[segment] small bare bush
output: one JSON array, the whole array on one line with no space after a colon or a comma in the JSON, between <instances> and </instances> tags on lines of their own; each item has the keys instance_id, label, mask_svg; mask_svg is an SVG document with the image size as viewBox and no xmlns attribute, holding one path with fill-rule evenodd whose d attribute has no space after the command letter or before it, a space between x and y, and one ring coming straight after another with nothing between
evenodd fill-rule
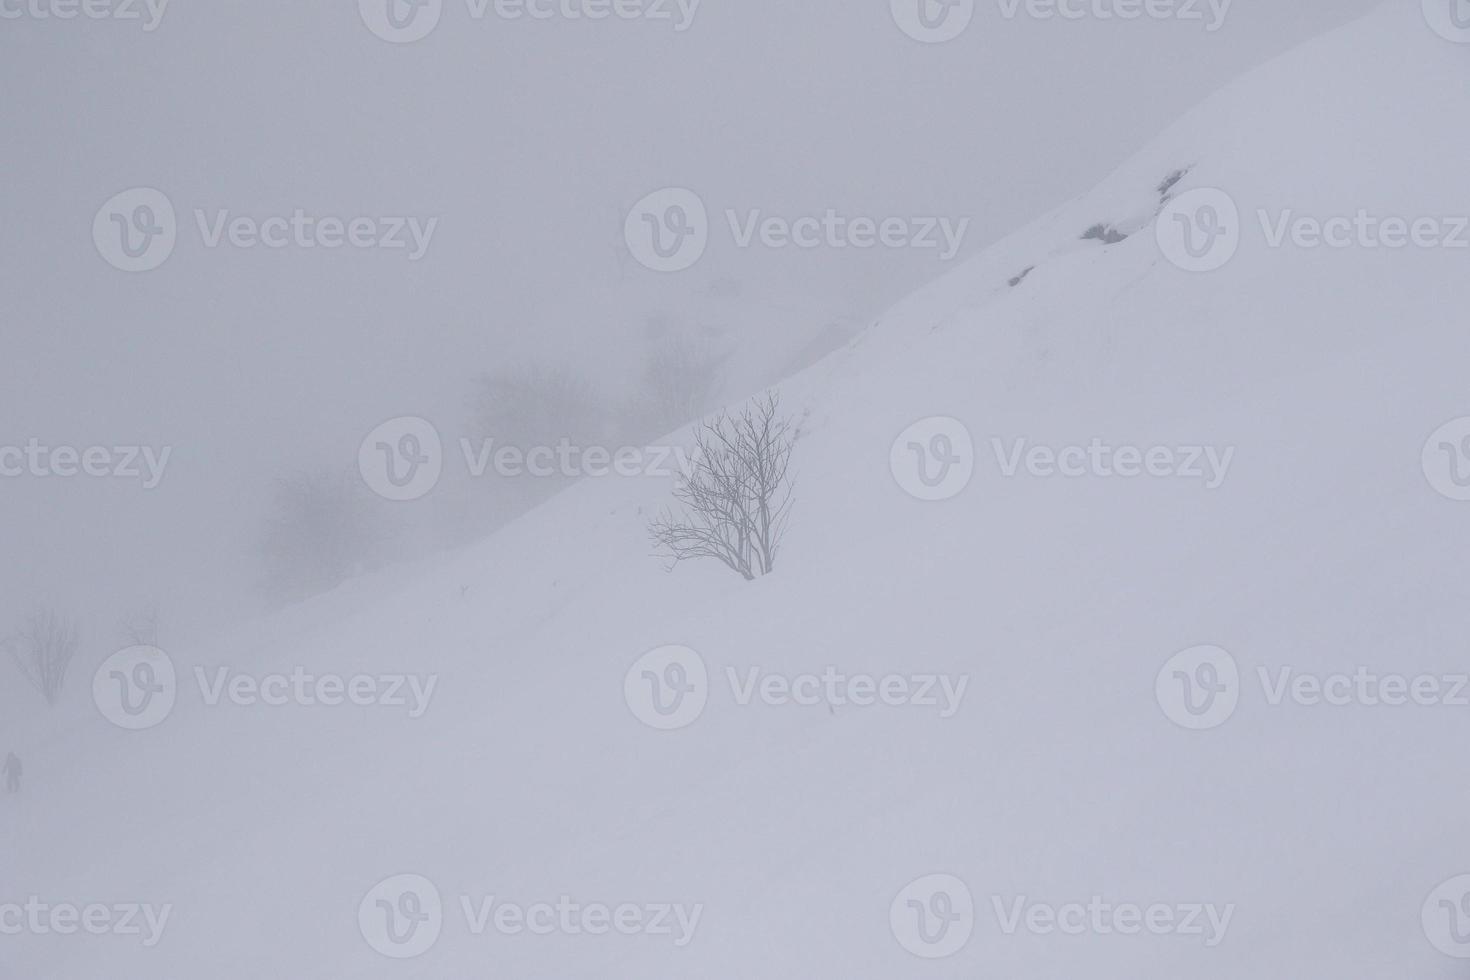
<instances>
[{"instance_id":1,"label":"small bare bush","mask_svg":"<svg viewBox=\"0 0 1470 980\"><path fill-rule=\"evenodd\" d=\"M22 672L50 705L56 704L64 687L69 667L79 647L80 635L76 622L48 607L31 613L22 626L6 642L13 658Z\"/></svg>"},{"instance_id":2,"label":"small bare bush","mask_svg":"<svg viewBox=\"0 0 1470 980\"><path fill-rule=\"evenodd\" d=\"M577 445L593 445L602 441L607 423L607 409L589 383L569 370L533 365L482 375L475 384L473 426L481 438L494 438L497 444L513 446L525 451L541 446L556 446L563 438Z\"/></svg>"},{"instance_id":3,"label":"small bare bush","mask_svg":"<svg viewBox=\"0 0 1470 980\"><path fill-rule=\"evenodd\" d=\"M716 559L748 581L773 571L792 505L790 462L797 432L789 420L779 414L779 398L773 392L734 414L724 413L701 425L697 433L693 467L673 493L681 510L665 509L648 527L654 543L673 565L692 559Z\"/></svg>"}]
</instances>

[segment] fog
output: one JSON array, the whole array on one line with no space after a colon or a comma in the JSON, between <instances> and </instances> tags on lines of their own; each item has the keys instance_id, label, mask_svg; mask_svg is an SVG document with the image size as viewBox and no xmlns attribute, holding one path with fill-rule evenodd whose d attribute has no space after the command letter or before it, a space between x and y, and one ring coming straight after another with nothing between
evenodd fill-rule
<instances>
[{"instance_id":1,"label":"fog","mask_svg":"<svg viewBox=\"0 0 1470 980\"><path fill-rule=\"evenodd\" d=\"M32 468L0 478L0 633L39 604L78 618L88 657L107 652L127 611L156 604L170 634L187 636L252 617L288 598L263 587L262 543L279 480L303 473L354 473L362 438L387 418L429 418L447 442L474 436L478 376L539 368L581 379L615 435L631 430L622 408L638 400L650 349L688 343L720 360L717 400L738 398L843 342L904 294L1088 186L1201 97L1253 65L1368 9L1371 0L1239 0L1216 32L1200 22L1006 19L999 4L981 3L969 30L947 44L919 44L897 29L886 2L705 0L682 31L674 20L478 19L451 0L432 34L412 44L387 43L368 29L355 4L173 0L158 20L39 18L19 0L5 0L0 25L5 219L0 261L0 446L148 447L158 481L139 452L139 477L44 476ZM945 262L938 249L742 247L725 217L825 215L966 220L958 255ZM709 249L690 270L659 274L636 261L624 241L624 218L643 196L666 186L694 190L710 211ZM177 210L178 244L160 268L128 274L103 260L90 229L111 196L138 187L159 189ZM485 532L505 510L476 511L477 485L460 479L416 501L387 506L395 532L374 563L422 555ZM422 249L242 247L225 228L236 217L292 216L374 219L377 229L412 218Z\"/></svg>"}]
</instances>

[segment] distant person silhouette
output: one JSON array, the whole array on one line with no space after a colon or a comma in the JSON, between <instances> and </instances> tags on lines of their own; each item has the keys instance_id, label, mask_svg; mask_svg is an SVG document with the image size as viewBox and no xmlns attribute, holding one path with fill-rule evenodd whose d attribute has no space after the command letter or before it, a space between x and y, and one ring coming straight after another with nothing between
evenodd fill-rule
<instances>
[{"instance_id":1,"label":"distant person silhouette","mask_svg":"<svg viewBox=\"0 0 1470 980\"><path fill-rule=\"evenodd\" d=\"M3 771L5 777L7 794L15 794L19 792L23 768L21 761L14 753L10 752L4 762Z\"/></svg>"}]
</instances>

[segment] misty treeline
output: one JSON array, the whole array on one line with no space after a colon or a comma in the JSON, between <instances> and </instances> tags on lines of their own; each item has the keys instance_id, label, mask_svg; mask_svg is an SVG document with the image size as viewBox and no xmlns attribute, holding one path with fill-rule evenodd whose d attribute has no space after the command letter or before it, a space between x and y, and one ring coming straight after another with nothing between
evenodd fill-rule
<instances>
[{"instance_id":1,"label":"misty treeline","mask_svg":"<svg viewBox=\"0 0 1470 980\"><path fill-rule=\"evenodd\" d=\"M49 705L57 704L65 689L72 665L82 645L82 629L78 616L49 606L40 606L28 613L0 642L22 675ZM159 646L159 614L157 605L146 605L126 613L118 624L113 648L108 651L134 646Z\"/></svg>"},{"instance_id":2,"label":"misty treeline","mask_svg":"<svg viewBox=\"0 0 1470 980\"><path fill-rule=\"evenodd\" d=\"M476 445L492 439L496 448L514 447L522 451L568 443L580 447L643 446L716 408L723 395L725 354L695 334L680 333L651 320L646 349L622 393L611 392L574 368L531 363L494 368L468 380L463 434ZM314 471L286 474L277 479L260 540L262 564L261 592L272 602L291 602L330 590L352 576L417 553L402 524L404 510L377 498L362 482L354 466L344 465ZM450 512L451 542L487 532L530 510L568 485L575 476L506 476L493 474L475 484L468 514L453 510L463 502L441 493L440 508Z\"/></svg>"}]
</instances>

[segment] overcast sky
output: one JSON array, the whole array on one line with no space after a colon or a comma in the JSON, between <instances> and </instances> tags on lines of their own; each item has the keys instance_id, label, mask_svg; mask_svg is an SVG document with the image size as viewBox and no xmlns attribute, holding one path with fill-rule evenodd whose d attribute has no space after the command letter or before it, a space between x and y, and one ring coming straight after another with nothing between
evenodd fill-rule
<instances>
[{"instance_id":1,"label":"overcast sky","mask_svg":"<svg viewBox=\"0 0 1470 980\"><path fill-rule=\"evenodd\" d=\"M360 438L381 419L414 413L458 425L474 373L533 357L613 372L643 316L728 278L754 293L864 320L946 268L933 251L740 249L718 228L703 259L686 273L659 275L632 262L621 244L624 215L646 193L673 185L697 191L718 225L724 212L968 218L967 255L1092 185L1202 97L1247 69L1370 8L1372 0L1236 0L1218 31L1201 22L1007 19L998 0L982 0L967 31L945 44L919 44L897 28L887 0L703 0L685 31L669 21L473 18L465 0L447 0L437 29L415 44L390 44L372 33L352 0L172 0L153 31L141 20L38 19L28 6L50 0L0 0L0 59L4 229L0 248L0 445L172 446L164 482L146 491L139 480L0 478L0 625L39 601L74 609L104 637L118 608L152 599L197 624L250 613L251 542L272 477L328 460L351 466ZM404 250L205 247L194 210L209 214L439 219L425 253L415 262ZM178 245L160 269L128 275L104 262L92 240L93 217L112 195L135 186L161 189L179 212Z\"/></svg>"}]
</instances>

